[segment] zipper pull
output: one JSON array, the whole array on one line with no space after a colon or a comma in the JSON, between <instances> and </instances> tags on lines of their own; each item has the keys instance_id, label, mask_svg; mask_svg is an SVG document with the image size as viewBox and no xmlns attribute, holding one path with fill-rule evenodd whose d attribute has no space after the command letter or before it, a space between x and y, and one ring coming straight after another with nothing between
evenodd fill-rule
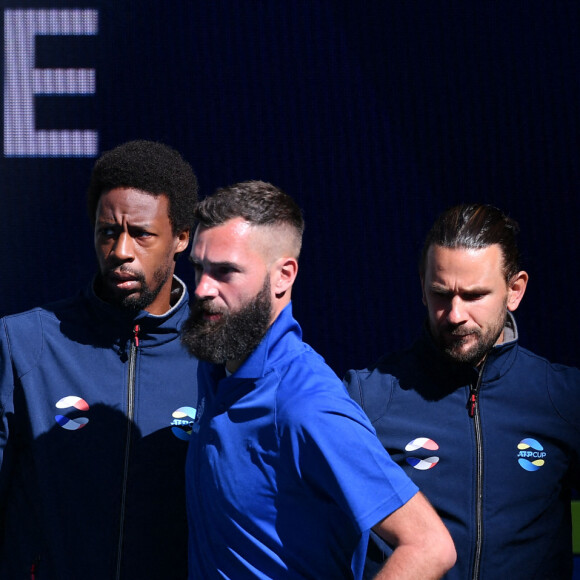
<instances>
[{"instance_id":1,"label":"zipper pull","mask_svg":"<svg viewBox=\"0 0 580 580\"><path fill-rule=\"evenodd\" d=\"M481 385L484 371L487 359L487 354L486 354L479 366L478 372L478 376L475 385L472 383L470 386L470 392L468 400L466 407L468 411L470 418L474 417L476 412L477 400Z\"/></svg>"},{"instance_id":2,"label":"zipper pull","mask_svg":"<svg viewBox=\"0 0 580 580\"><path fill-rule=\"evenodd\" d=\"M134 338L134 343L136 347L139 347L139 338L138 334L140 330L140 326L136 324L133 330Z\"/></svg>"},{"instance_id":3,"label":"zipper pull","mask_svg":"<svg viewBox=\"0 0 580 580\"><path fill-rule=\"evenodd\" d=\"M468 411L470 418L474 418L475 412L477 401L477 391L471 387L470 392L470 393L466 407Z\"/></svg>"},{"instance_id":4,"label":"zipper pull","mask_svg":"<svg viewBox=\"0 0 580 580\"><path fill-rule=\"evenodd\" d=\"M37 556L32 563L30 569L30 578L31 580L35 580L37 576L38 567L40 559L40 556Z\"/></svg>"}]
</instances>

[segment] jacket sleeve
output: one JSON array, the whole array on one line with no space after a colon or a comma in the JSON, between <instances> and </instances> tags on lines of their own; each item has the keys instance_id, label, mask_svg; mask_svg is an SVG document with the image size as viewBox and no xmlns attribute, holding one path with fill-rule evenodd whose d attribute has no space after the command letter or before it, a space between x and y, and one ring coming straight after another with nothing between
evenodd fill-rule
<instances>
[{"instance_id":1,"label":"jacket sleeve","mask_svg":"<svg viewBox=\"0 0 580 580\"><path fill-rule=\"evenodd\" d=\"M361 384L359 378L358 372L354 370L348 370L344 378L343 382L351 398L360 406L364 409L364 404L362 398L362 393Z\"/></svg>"},{"instance_id":2,"label":"jacket sleeve","mask_svg":"<svg viewBox=\"0 0 580 580\"><path fill-rule=\"evenodd\" d=\"M344 377L343 382L350 396L364 411L370 420L372 424L387 414L390 401L393 390L393 385L394 377L389 374L381 372L377 369L371 371L365 370L349 370Z\"/></svg>"},{"instance_id":3,"label":"jacket sleeve","mask_svg":"<svg viewBox=\"0 0 580 580\"><path fill-rule=\"evenodd\" d=\"M13 395L14 391L14 382L13 367L10 349L10 344L7 333L5 319L0 319L0 542L2 537L3 523L7 491L9 484L11 469L12 441L11 443L9 424L14 411Z\"/></svg>"},{"instance_id":4,"label":"jacket sleeve","mask_svg":"<svg viewBox=\"0 0 580 580\"><path fill-rule=\"evenodd\" d=\"M580 457L579 453L580 447L580 369L573 367L553 364L549 366L547 377L547 386L550 398L557 412L567 424L572 434L572 438L570 442L573 479L573 484L576 490L580 492Z\"/></svg>"}]
</instances>

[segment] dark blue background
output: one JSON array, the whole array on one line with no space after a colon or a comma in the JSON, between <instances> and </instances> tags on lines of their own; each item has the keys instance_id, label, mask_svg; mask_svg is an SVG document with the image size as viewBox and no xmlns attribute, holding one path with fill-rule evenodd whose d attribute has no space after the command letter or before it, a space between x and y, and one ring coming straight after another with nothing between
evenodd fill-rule
<instances>
[{"instance_id":1,"label":"dark blue background","mask_svg":"<svg viewBox=\"0 0 580 580\"><path fill-rule=\"evenodd\" d=\"M97 129L101 151L133 138L159 139L179 149L195 168L204 196L218 186L249 179L269 180L294 196L304 209L307 225L301 268L294 295L294 307L307 339L341 375L411 341L424 319L416 263L424 235L438 212L462 200L495 203L520 221L521 243L531 284L517 315L523 344L555 361L578 365L578 229L580 174L580 4L573 2L436 2L430 1L231 0L171 1L85 0L2 3L4 8L93 8L99 11L99 35L91 37L37 37L36 67L94 67L98 78L95 96L36 98L37 128ZM85 210L85 192L94 158L8 158L0 158L2 229L0 260L0 316L71 294L87 283L95 269L91 232ZM189 265L182 259L177 272L191 283Z\"/></svg>"},{"instance_id":2,"label":"dark blue background","mask_svg":"<svg viewBox=\"0 0 580 580\"><path fill-rule=\"evenodd\" d=\"M221 0L187 2L99 1L85 2L19 2L8 7L91 8L99 9L99 35L92 37L37 37L36 67L85 67L97 69L97 93L87 97L36 97L37 127L98 129L102 151L131 138L159 139L178 148L195 167L204 195L221 185L248 179L267 179L294 195L303 207L308 225L295 297L295 310L308 340L341 375L348 367L360 367L411 340L424 318L415 264L424 234L438 212L459 201L483 201L499 205L520 221L522 246L531 282L517 316L524 344L554 360L577 365L577 218L580 208L579 183L580 7L576 2L368 2ZM84 196L93 159L0 159L3 235L0 314L12 313L73 292L90 278L95 266ZM180 274L191 279L185 260L180 266Z\"/></svg>"}]
</instances>

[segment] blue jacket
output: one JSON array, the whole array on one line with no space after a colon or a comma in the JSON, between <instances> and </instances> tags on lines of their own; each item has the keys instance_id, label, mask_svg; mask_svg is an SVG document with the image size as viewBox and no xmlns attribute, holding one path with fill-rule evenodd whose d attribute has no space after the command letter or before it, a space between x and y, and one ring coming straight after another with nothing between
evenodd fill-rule
<instances>
[{"instance_id":1,"label":"blue jacket","mask_svg":"<svg viewBox=\"0 0 580 580\"><path fill-rule=\"evenodd\" d=\"M570 488L579 484L580 416L580 370L551 363L518 346L515 322L510 314L506 341L492 349L482 369L447 362L439 353L427 332L408 350L384 357L367 370L349 372L345 380L351 396L365 409L383 445L431 501L446 524L455 542L458 556L457 564L445 577L451 579L563 579L571 577L572 563L571 547ZM370 548L367 565L370 572L373 559L380 559L380 553L373 544Z\"/></svg>"},{"instance_id":2,"label":"blue jacket","mask_svg":"<svg viewBox=\"0 0 580 580\"><path fill-rule=\"evenodd\" d=\"M76 297L0 320L0 578L15 579L172 579L186 578L187 528L184 491L184 460L197 397L196 362L181 344L178 332L189 313L187 291L180 280L181 295L176 305L165 315L155 316L143 311L133 317L99 300L90 288Z\"/></svg>"}]
</instances>

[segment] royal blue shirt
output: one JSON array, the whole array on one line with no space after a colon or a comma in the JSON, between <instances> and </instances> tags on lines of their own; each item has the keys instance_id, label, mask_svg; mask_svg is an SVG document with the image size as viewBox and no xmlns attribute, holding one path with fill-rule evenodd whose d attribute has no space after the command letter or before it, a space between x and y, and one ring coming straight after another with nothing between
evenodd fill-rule
<instances>
[{"instance_id":1,"label":"royal blue shirt","mask_svg":"<svg viewBox=\"0 0 580 580\"><path fill-rule=\"evenodd\" d=\"M417 492L417 488L388 455L360 407L349 398L343 385L319 355L301 340L301 329L294 319L290 304L280 315L257 348L233 375L226 377L222 367L201 362L198 374L200 398L186 465L186 481L190 536L189 553L190 579L229 578L239 580L246 578L360 578L369 529L405 503Z\"/></svg>"}]
</instances>

